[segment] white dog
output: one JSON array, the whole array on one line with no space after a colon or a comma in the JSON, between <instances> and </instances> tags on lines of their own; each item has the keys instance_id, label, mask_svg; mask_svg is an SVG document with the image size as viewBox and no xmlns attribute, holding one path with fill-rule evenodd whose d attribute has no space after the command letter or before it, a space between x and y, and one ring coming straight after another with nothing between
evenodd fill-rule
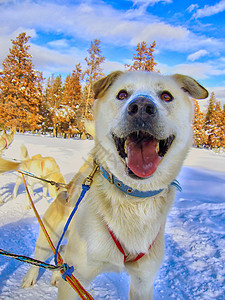
<instances>
[{"instance_id":1,"label":"white dog","mask_svg":"<svg viewBox=\"0 0 225 300\"><path fill-rule=\"evenodd\" d=\"M176 191L173 181L177 177L192 141L191 125L193 114L192 100L188 96L199 99L208 97L208 92L192 78L182 75L164 76L158 73L144 72L117 72L112 73L96 82L93 87L96 99L94 107L95 123L95 147L90 158L68 186L69 199L63 204L59 196L49 208L44 219L53 236L53 240L56 244L62 232L65 220L78 198L83 180L92 170L93 160L100 166L94 177L93 184L83 200L71 224L64 259L66 263L75 268L74 274L85 286L101 272L125 270L131 277L129 297L133 300L148 300L152 298L154 276L160 267L164 254L164 231L167 215L173 203ZM58 296L59 300L77 299L77 295L66 281L60 278ZM50 254L46 241L40 232L35 254L38 259L46 259ZM35 282L38 272L37 268L31 267L24 280L24 286L29 286Z\"/></svg>"}]
</instances>

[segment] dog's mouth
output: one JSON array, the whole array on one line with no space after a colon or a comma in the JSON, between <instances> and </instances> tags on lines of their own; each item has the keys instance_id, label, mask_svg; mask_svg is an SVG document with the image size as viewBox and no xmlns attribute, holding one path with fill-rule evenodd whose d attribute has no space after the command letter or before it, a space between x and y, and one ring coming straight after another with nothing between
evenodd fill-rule
<instances>
[{"instance_id":1,"label":"dog's mouth","mask_svg":"<svg viewBox=\"0 0 225 300\"><path fill-rule=\"evenodd\" d=\"M112 135L118 152L120 156L124 161L127 167L128 173L131 177L138 178L146 178L152 175L156 170L160 162L168 151L171 146L175 136L171 135L167 138L163 140L158 140L153 136L149 133L144 131L135 131L130 134L124 138L120 138L113 134Z\"/></svg>"}]
</instances>

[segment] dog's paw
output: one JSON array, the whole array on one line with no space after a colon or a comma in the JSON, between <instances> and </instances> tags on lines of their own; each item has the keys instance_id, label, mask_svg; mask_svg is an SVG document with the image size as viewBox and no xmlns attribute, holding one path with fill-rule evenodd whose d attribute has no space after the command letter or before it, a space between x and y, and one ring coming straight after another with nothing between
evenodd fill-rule
<instances>
[{"instance_id":1,"label":"dog's paw","mask_svg":"<svg viewBox=\"0 0 225 300\"><path fill-rule=\"evenodd\" d=\"M24 277L22 281L22 288L25 288L33 286L36 282L37 280L39 269L40 268L36 267L32 266L28 271L26 275Z\"/></svg>"},{"instance_id":2,"label":"dog's paw","mask_svg":"<svg viewBox=\"0 0 225 300\"><path fill-rule=\"evenodd\" d=\"M58 287L58 284L61 277L61 273L58 271L54 271L52 275L51 284L57 287Z\"/></svg>"}]
</instances>

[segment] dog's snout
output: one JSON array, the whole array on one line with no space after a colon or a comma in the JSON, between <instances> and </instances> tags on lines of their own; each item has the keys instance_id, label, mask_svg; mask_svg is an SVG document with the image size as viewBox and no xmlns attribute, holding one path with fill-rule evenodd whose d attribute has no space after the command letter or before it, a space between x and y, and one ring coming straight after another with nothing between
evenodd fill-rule
<instances>
[{"instance_id":1,"label":"dog's snout","mask_svg":"<svg viewBox=\"0 0 225 300\"><path fill-rule=\"evenodd\" d=\"M127 111L129 116L132 117L140 117L144 119L151 117L156 115L157 111L157 109L155 103L149 98L141 96L134 99L128 106Z\"/></svg>"}]
</instances>

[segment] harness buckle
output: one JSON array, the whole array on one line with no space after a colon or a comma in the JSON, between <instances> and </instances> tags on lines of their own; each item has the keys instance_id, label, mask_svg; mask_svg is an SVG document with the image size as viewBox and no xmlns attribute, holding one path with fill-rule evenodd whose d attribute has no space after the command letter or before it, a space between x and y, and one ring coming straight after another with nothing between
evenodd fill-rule
<instances>
[{"instance_id":1,"label":"harness buckle","mask_svg":"<svg viewBox=\"0 0 225 300\"><path fill-rule=\"evenodd\" d=\"M93 166L93 168L90 174L84 179L83 184L84 185L88 186L90 187L93 181L93 178L96 172L99 168L99 165L95 162L97 161L94 161Z\"/></svg>"}]
</instances>

